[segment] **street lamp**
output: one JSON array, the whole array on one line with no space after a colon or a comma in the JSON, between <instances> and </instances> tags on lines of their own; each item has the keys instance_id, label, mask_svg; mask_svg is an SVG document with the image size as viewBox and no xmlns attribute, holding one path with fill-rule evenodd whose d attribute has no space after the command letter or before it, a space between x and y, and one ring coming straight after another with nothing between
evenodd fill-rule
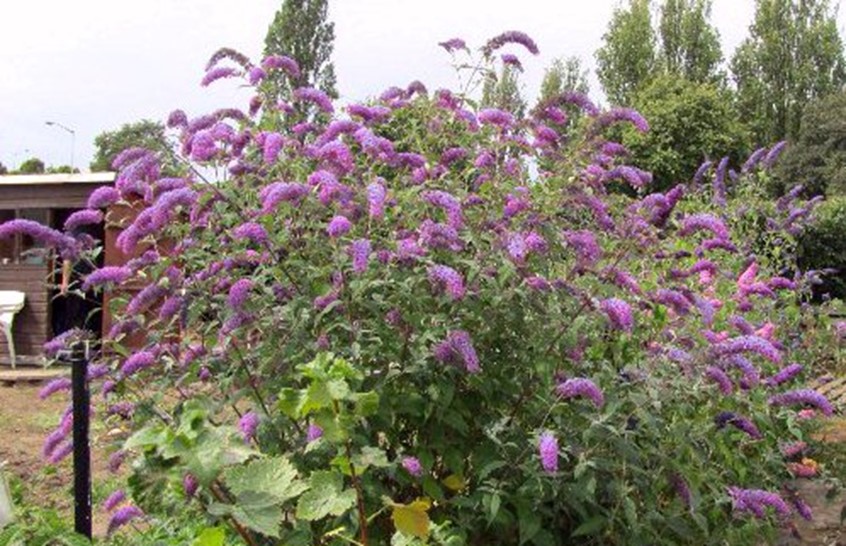
<instances>
[{"instance_id":1,"label":"street lamp","mask_svg":"<svg viewBox=\"0 0 846 546\"><path fill-rule=\"evenodd\" d=\"M71 148L70 167L71 175L74 171L74 159L75 137L75 131L72 129L60 123L52 121L45 121L46 125L59 127L67 132L71 135Z\"/></svg>"}]
</instances>

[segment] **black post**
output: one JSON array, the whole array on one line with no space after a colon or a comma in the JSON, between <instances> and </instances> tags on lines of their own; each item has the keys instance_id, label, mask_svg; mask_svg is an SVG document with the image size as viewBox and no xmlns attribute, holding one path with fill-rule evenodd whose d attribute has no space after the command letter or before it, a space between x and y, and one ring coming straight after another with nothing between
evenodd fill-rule
<instances>
[{"instance_id":1,"label":"black post","mask_svg":"<svg viewBox=\"0 0 846 546\"><path fill-rule=\"evenodd\" d=\"M70 358L72 369L73 426L74 499L75 517L75 531L89 538L92 538L92 523L89 424L90 395L88 387L87 375L88 363L88 342L81 342L73 345Z\"/></svg>"}]
</instances>

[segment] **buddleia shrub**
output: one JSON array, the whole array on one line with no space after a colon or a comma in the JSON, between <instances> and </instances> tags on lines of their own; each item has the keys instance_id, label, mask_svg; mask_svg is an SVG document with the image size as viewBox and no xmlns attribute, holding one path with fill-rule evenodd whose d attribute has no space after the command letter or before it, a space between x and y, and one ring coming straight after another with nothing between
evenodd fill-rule
<instances>
[{"instance_id":1,"label":"buddleia shrub","mask_svg":"<svg viewBox=\"0 0 846 546\"><path fill-rule=\"evenodd\" d=\"M652 175L626 162L627 150L605 135L621 123L648 132L648 122L631 109L602 110L576 92L550 98L522 121L506 110L479 109L470 94L428 89L418 82L389 89L372 102L342 107L314 89L296 89L288 101L269 102L261 80L270 71L295 76L295 61L273 56L257 65L226 49L213 58L203 83L229 78L256 91L248 110L227 109L193 118L178 110L167 120L190 177L161 179L157 154L132 148L116 159L117 182L92 196L91 209L132 204L138 213L124 222L116 244L131 260L93 272L80 288L109 292L116 321L103 340L91 371L101 418L127 432L115 444L113 467L131 466L130 494L115 504L112 528L189 503L244 544L747 544L788 525L792 514L809 516L806 504L787 486L789 479L821 472L806 454L810 416L832 413L826 398L801 386L815 372L803 368L803 347L796 344L804 277L786 277L755 253L753 235L792 242L803 224L787 209L744 197L745 181L758 173L760 154L743 173L730 173L727 159L664 193L644 194ZM493 39L474 58L461 40L443 42L465 78L497 68L503 46L537 52L529 37L512 31ZM49 232L50 241L68 258L85 259L95 243L67 233ZM45 445L45 455L58 462L69 450L67 415ZM563 137L567 107L584 110L579 132ZM635 198L606 191L613 184L627 184ZM19 222L0 227L0 235L32 228ZM743 221L753 211L769 219L761 226ZM55 349L74 340L70 334L50 346Z\"/></svg>"}]
</instances>

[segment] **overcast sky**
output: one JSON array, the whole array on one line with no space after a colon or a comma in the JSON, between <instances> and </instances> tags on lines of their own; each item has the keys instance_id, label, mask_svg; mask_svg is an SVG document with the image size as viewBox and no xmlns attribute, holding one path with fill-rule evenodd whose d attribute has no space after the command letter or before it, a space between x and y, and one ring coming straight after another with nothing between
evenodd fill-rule
<instances>
[{"instance_id":1,"label":"overcast sky","mask_svg":"<svg viewBox=\"0 0 846 546\"><path fill-rule=\"evenodd\" d=\"M221 106L245 106L245 94L231 81L219 82L206 90L199 85L206 59L220 46L230 46L258 59L267 28L282 0L146 0L139 2L108 0L6 0L0 6L0 127L0 162L13 169L29 156L41 157L48 165L68 164L71 156L71 136L59 128L44 125L50 119L76 130L74 165L86 169L93 153L93 138L99 133L142 118L161 120L174 108L184 108L189 116L202 114ZM344 101L363 100L394 84L404 85L418 78L431 89L457 85L447 56L436 43L457 36L465 39L472 48L504 30L523 30L536 40L542 53L534 58L518 50L526 66L525 95L534 96L545 68L554 57L577 55L592 69L593 57L617 0L330 0L330 17L336 24L335 61L339 90ZM728 56L745 35L753 13L753 0L715 0L713 18L722 36L724 55ZM841 31L846 19L840 14ZM592 76L593 92L599 91Z\"/></svg>"}]
</instances>

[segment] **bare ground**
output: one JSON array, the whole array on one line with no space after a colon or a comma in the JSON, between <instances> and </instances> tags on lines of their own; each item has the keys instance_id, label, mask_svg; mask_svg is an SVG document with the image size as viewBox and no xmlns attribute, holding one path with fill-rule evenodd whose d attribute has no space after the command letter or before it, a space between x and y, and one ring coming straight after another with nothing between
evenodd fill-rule
<instances>
[{"instance_id":1,"label":"bare ground","mask_svg":"<svg viewBox=\"0 0 846 546\"><path fill-rule=\"evenodd\" d=\"M46 464L41 455L44 438L55 428L64 409L68 403L68 397L59 393L44 401L39 400L38 395L41 385L19 384L0 387L0 465L7 480L16 478L24 484L23 490L24 502L30 505L56 509L72 523L73 517L73 476L71 456L56 466ZM94 493L93 524L95 536L104 536L108 520L97 505L103 495L110 493L102 485L114 480L107 467L107 456L95 430L92 436L92 478Z\"/></svg>"}]
</instances>

